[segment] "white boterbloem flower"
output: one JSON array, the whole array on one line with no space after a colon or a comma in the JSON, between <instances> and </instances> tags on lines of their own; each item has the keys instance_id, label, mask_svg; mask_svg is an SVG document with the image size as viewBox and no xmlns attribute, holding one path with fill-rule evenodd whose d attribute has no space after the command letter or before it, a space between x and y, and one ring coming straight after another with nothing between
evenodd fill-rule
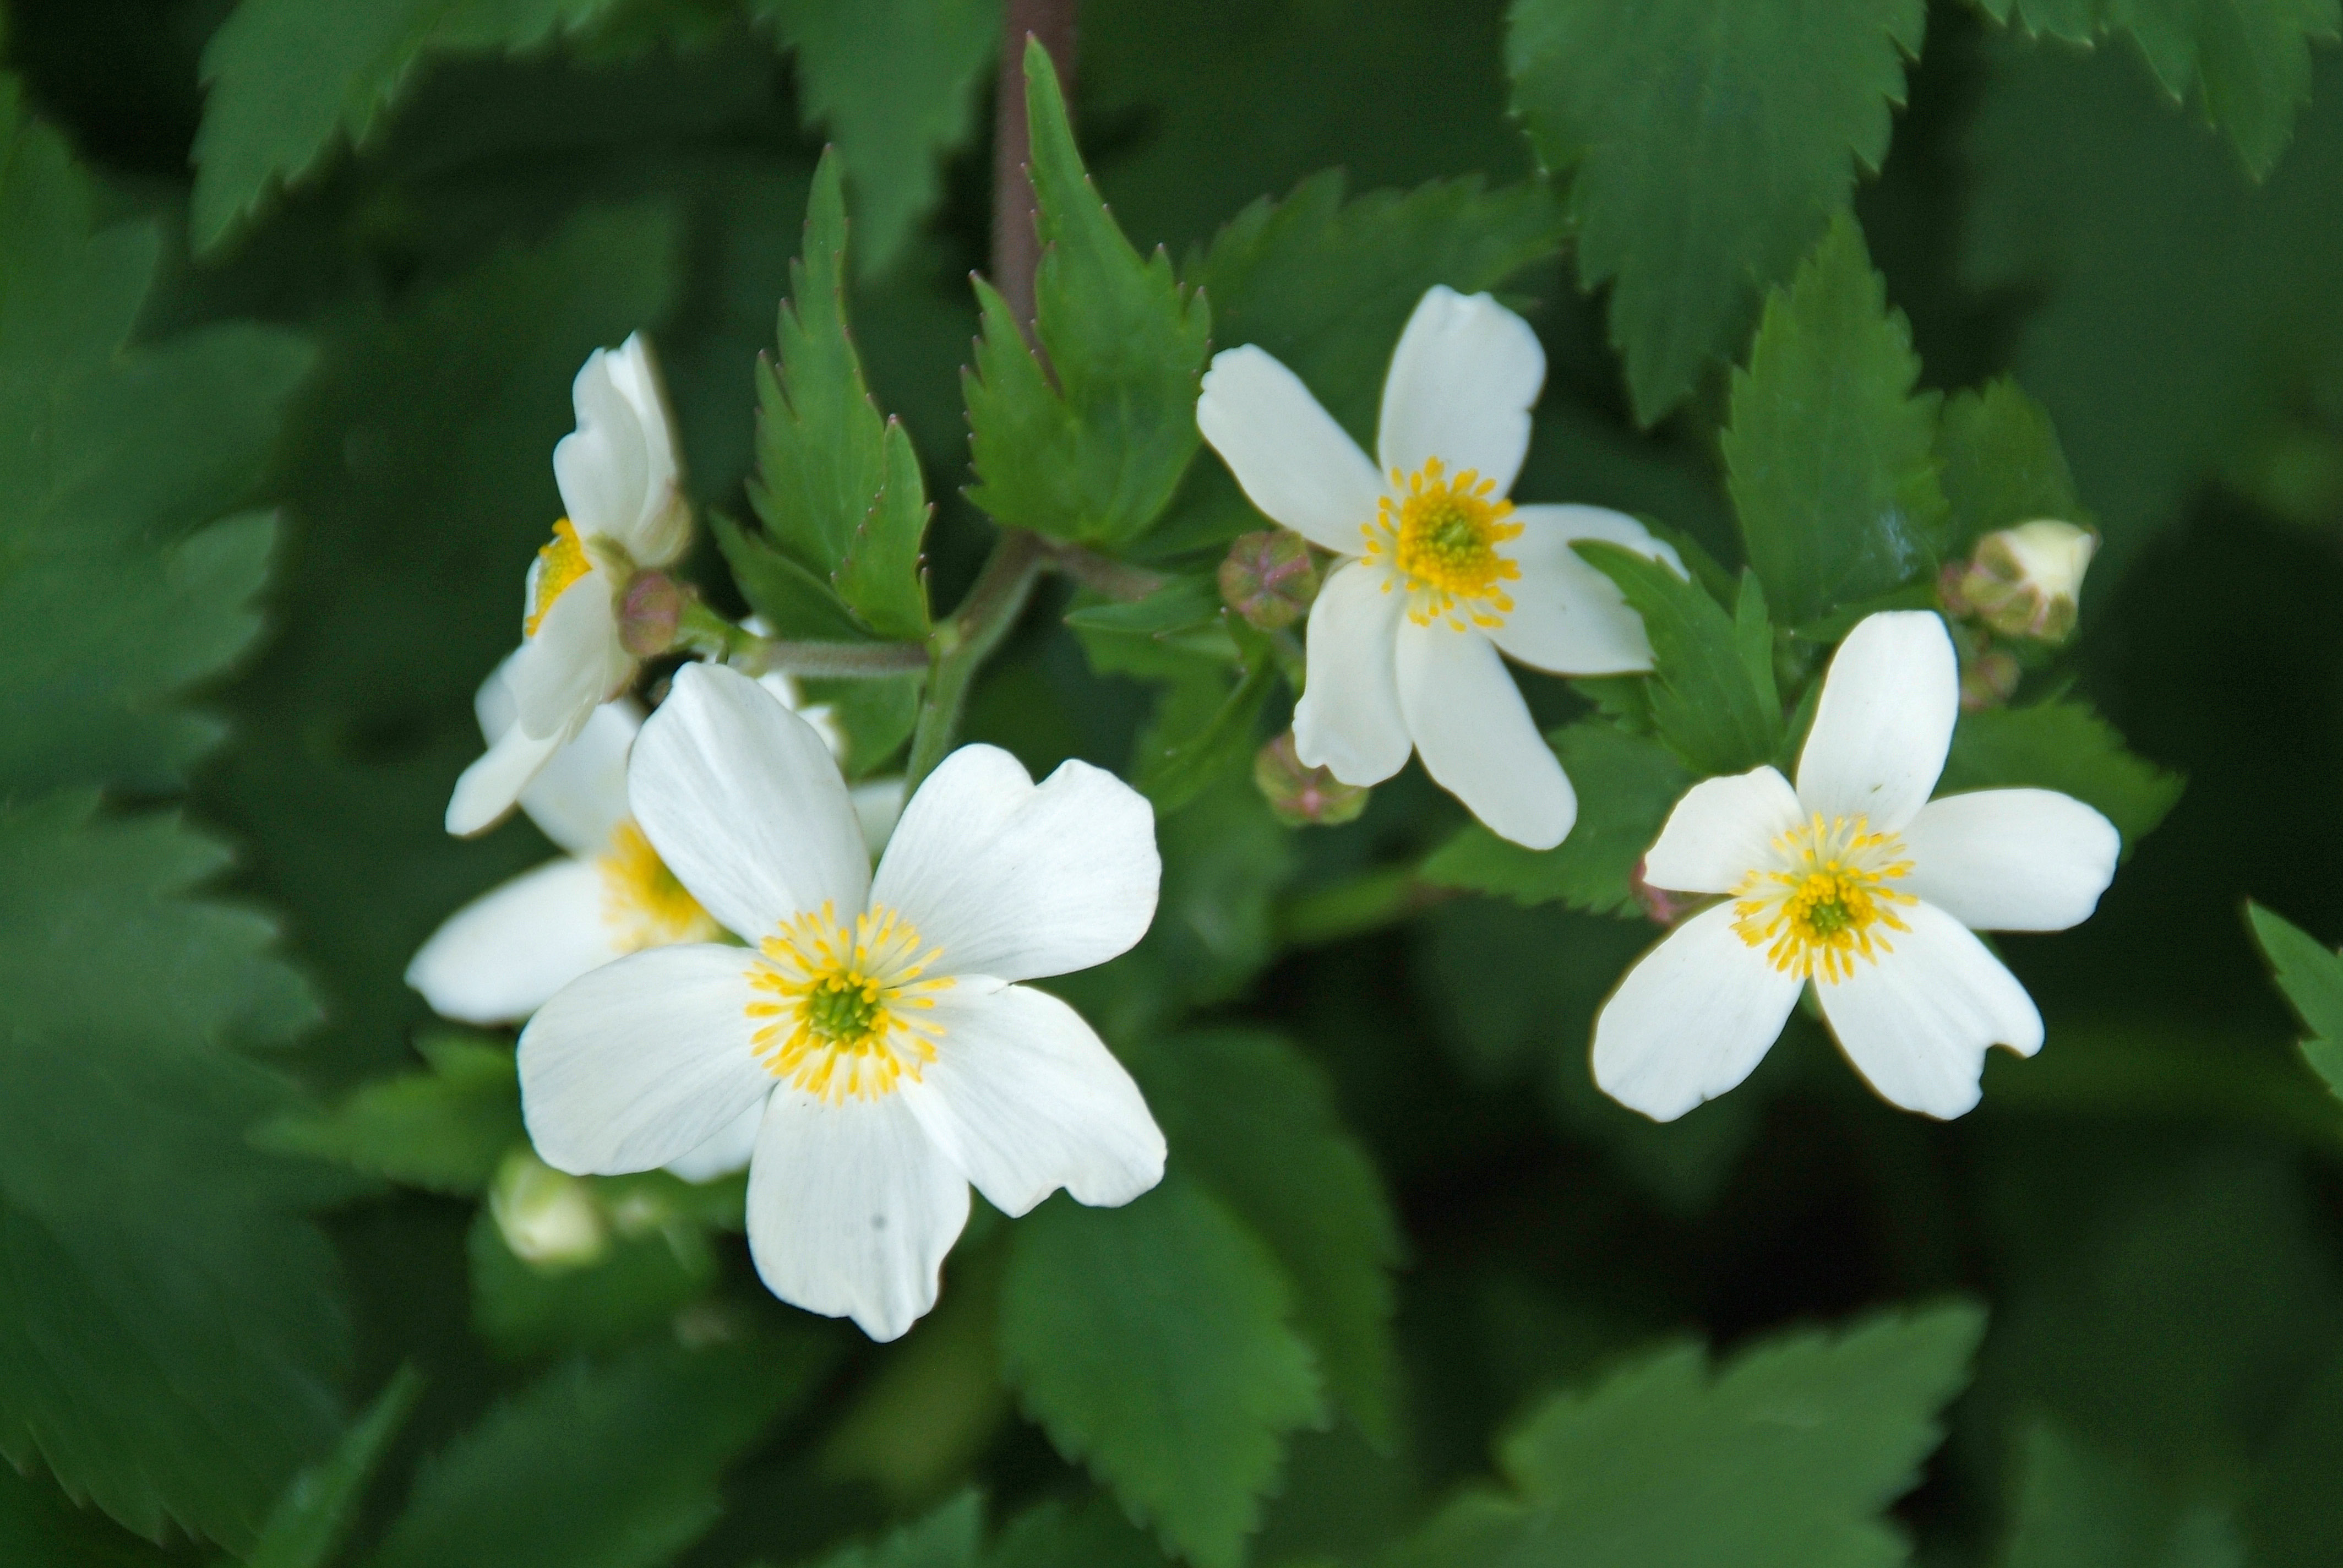
<instances>
[{"instance_id":1,"label":"white boterbloem flower","mask_svg":"<svg viewBox=\"0 0 2343 1568\"><path fill-rule=\"evenodd\" d=\"M1771 767L1701 782L1677 804L1645 859L1644 877L1655 888L1727 898L1685 920L1626 975L1597 1017L1592 1054L1595 1081L1623 1103L1664 1121L1740 1084L1778 1036L1805 984L1814 984L1823 1016L1858 1071L1890 1102L1944 1119L1975 1106L1986 1049L1996 1043L2029 1056L2043 1044L2043 1023L2026 991L1972 931L2065 930L2088 918L2113 876L2120 847L2119 833L2098 811L2065 795L2039 789L1989 789L1928 799L1945 763L1959 706L1956 658L1942 621L1931 611L1871 615L1846 638L1828 670L1794 787Z\"/></svg>"},{"instance_id":2,"label":"white boterbloem flower","mask_svg":"<svg viewBox=\"0 0 2343 1568\"><path fill-rule=\"evenodd\" d=\"M1642 624L1611 582L1571 550L1572 540L1605 540L1682 566L1631 517L1586 506L1513 506L1506 498L1530 444L1530 415L1545 375L1543 349L1526 323L1489 298L1435 286L1422 298L1396 347L1383 387L1378 437L1380 472L1290 369L1256 346L1219 353L1202 381L1198 426L1260 511L1344 558L1328 577L1308 618L1306 683L1293 722L1300 760L1355 786L1382 782L1419 752L1429 773L1498 835L1537 849L1559 844L1576 817L1574 789L1532 719L1499 651L1535 668L1585 676L1649 669L1651 652Z\"/></svg>"},{"instance_id":3,"label":"white boterbloem flower","mask_svg":"<svg viewBox=\"0 0 2343 1568\"><path fill-rule=\"evenodd\" d=\"M540 1008L521 1037L519 1064L528 1128L542 1159L572 1174L634 1172L671 1161L750 1114L759 1121L749 1176L748 1231L758 1270L777 1296L819 1313L850 1316L876 1339L896 1338L934 1303L941 1261L967 1219L970 1181L1005 1213L1021 1215L1061 1185L1084 1204L1126 1203L1161 1180L1165 1143L1132 1080L1071 1007L1017 981L1091 968L1132 947L1152 920L1161 870L1149 804L1110 773L1070 761L1038 787L1007 752L974 745L949 756L908 804L874 875L839 771L815 730L736 671L688 665L637 740L629 770L630 804L649 839L699 903L752 948L696 943L649 950L590 971Z\"/></svg>"},{"instance_id":4,"label":"white boterbloem flower","mask_svg":"<svg viewBox=\"0 0 2343 1568\"><path fill-rule=\"evenodd\" d=\"M627 797L627 760L644 716L631 698L599 707L578 736L557 752L520 795L519 807L565 853L482 894L443 922L410 961L405 979L438 1013L461 1021L489 1026L522 1022L568 983L591 970L644 948L716 939L722 930L669 870L632 818ZM756 1132L753 1116L668 1167L688 1180L706 1180L746 1166ZM853 786L850 796L867 842L875 855L892 828L903 799L900 778ZM515 720L507 660L481 687L475 703L484 735L492 747ZM801 709L799 689L788 675L774 672L757 682L788 708L800 712L836 755L844 744L827 707Z\"/></svg>"},{"instance_id":5,"label":"white boterbloem flower","mask_svg":"<svg viewBox=\"0 0 2343 1568\"><path fill-rule=\"evenodd\" d=\"M637 662L619 639L618 601L636 569L669 565L681 555L689 538L689 512L681 494L671 420L648 346L636 334L616 350L594 350L572 384L577 428L555 446L554 471L566 510L525 581L524 643L507 668L518 719L459 779L446 813L448 831L468 836L496 824L561 747L580 734L597 709L632 681Z\"/></svg>"}]
</instances>

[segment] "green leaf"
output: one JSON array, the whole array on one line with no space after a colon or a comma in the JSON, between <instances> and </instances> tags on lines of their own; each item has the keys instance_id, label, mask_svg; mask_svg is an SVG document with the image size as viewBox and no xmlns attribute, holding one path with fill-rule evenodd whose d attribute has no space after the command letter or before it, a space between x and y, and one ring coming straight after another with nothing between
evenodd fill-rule
<instances>
[{"instance_id":1,"label":"green leaf","mask_svg":"<svg viewBox=\"0 0 2343 1568\"><path fill-rule=\"evenodd\" d=\"M1753 630L1726 613L1707 592L1662 563L1614 545L1584 540L1572 548L1618 586L1628 605L1640 614L1654 651L1654 671L1649 682L1653 721L1659 738L1699 775L1740 772L1772 759L1780 739L1782 715L1769 680L1762 690L1743 654Z\"/></svg>"},{"instance_id":2,"label":"green leaf","mask_svg":"<svg viewBox=\"0 0 2343 1568\"><path fill-rule=\"evenodd\" d=\"M1212 322L1205 298L1177 282L1166 254L1142 259L1116 226L1081 164L1053 67L1039 43L1029 43L1025 64L1038 229L1043 250L1035 282L1036 337L1050 363L1046 372L997 289L978 282L983 327L974 376L965 380L976 483L970 497L1000 522L1083 542L1121 547L1137 538L1161 514L1200 439L1193 413Z\"/></svg>"},{"instance_id":3,"label":"green leaf","mask_svg":"<svg viewBox=\"0 0 2343 1568\"><path fill-rule=\"evenodd\" d=\"M588 1266L542 1271L511 1252L491 1211L483 1205L467 1233L474 1326L482 1338L506 1356L616 1349L672 1322L677 1312L706 1294L718 1271L718 1261L703 1231L676 1219L642 1225L638 1233L614 1235L604 1256Z\"/></svg>"},{"instance_id":4,"label":"green leaf","mask_svg":"<svg viewBox=\"0 0 2343 1568\"><path fill-rule=\"evenodd\" d=\"M1946 794L1980 789L2032 786L2066 793L2098 809L2121 831L2127 852L2159 824L2182 794L2186 780L2129 752L2117 731L2085 703L2056 700L2026 708L1987 709L1961 715L1936 793Z\"/></svg>"},{"instance_id":5,"label":"green leaf","mask_svg":"<svg viewBox=\"0 0 2343 1568\"><path fill-rule=\"evenodd\" d=\"M591 26L623 0L243 0L204 48L201 75L209 90L192 154L196 174L191 213L192 237L199 251L215 248L281 188L298 187L317 178L344 139L363 148L381 128L387 112L417 77L427 54L514 52L539 48Z\"/></svg>"},{"instance_id":6,"label":"green leaf","mask_svg":"<svg viewBox=\"0 0 2343 1568\"><path fill-rule=\"evenodd\" d=\"M1398 1368L1390 1329L1394 1297L1389 1272L1405 1259L1399 1225L1371 1158L1339 1118L1330 1086L1313 1064L1282 1036L1257 1030L1223 1030L1178 1034L1134 1052L1131 1065L1184 1167L1269 1245L1295 1287L1297 1324L1314 1350L1328 1389L1373 1442L1387 1447L1396 1439Z\"/></svg>"},{"instance_id":7,"label":"green leaf","mask_svg":"<svg viewBox=\"0 0 2343 1568\"><path fill-rule=\"evenodd\" d=\"M1876 1315L1835 1333L1805 1331L1759 1342L1713 1371L1702 1347L1684 1344L1634 1361L1588 1391L1563 1394L1538 1410L1500 1448L1500 1463L1519 1496L1467 1495L1435 1517L1399 1561L1455 1568L1503 1564L1508 1568L1674 1568L1691 1563L1733 1563L1740 1568L1885 1568L1906 1562L1909 1548L1883 1510L1916 1481L1918 1466L1943 1437L1936 1414L1964 1386L1984 1322L1978 1309L1955 1305Z\"/></svg>"},{"instance_id":8,"label":"green leaf","mask_svg":"<svg viewBox=\"0 0 2343 1568\"><path fill-rule=\"evenodd\" d=\"M1946 558L1963 555L1981 535L2026 521L2053 518L2087 526L2091 519L2080 504L2066 460L2047 411L2005 376L1976 390L1957 392L1944 404L1936 453L1952 520L1944 538Z\"/></svg>"},{"instance_id":9,"label":"green leaf","mask_svg":"<svg viewBox=\"0 0 2343 1568\"><path fill-rule=\"evenodd\" d=\"M926 677L915 674L898 678L870 678L804 679L799 683L809 704L826 704L848 744L843 766L850 779L861 779L885 768L899 753L916 724L919 697Z\"/></svg>"},{"instance_id":10,"label":"green leaf","mask_svg":"<svg viewBox=\"0 0 2343 1568\"><path fill-rule=\"evenodd\" d=\"M1850 216L1837 216L1788 286L1769 297L1746 368L1733 375L1730 424L1721 441L1750 564L1785 625L1801 628L1844 606L1881 595L1931 572L1948 508L1934 464L1940 395L1914 393L1920 367L1903 314L1887 307L1885 282L1871 266L1860 229Z\"/></svg>"},{"instance_id":11,"label":"green leaf","mask_svg":"<svg viewBox=\"0 0 2343 1568\"><path fill-rule=\"evenodd\" d=\"M244 1563L244 1568L327 1568L346 1538L357 1511L387 1447L406 1422L423 1384L412 1365L401 1368L326 1460L301 1472L279 1499Z\"/></svg>"},{"instance_id":12,"label":"green leaf","mask_svg":"<svg viewBox=\"0 0 2343 1568\"><path fill-rule=\"evenodd\" d=\"M1235 992L1275 956L1272 901L1298 869L1293 833L1278 822L1249 776L1229 775L1212 783L1180 811L1158 822L1158 840L1166 867L1157 916L1141 947L1121 962L1160 970L1170 990L1193 1004L1222 1000Z\"/></svg>"},{"instance_id":13,"label":"green leaf","mask_svg":"<svg viewBox=\"0 0 2343 1568\"><path fill-rule=\"evenodd\" d=\"M1294 1328L1292 1293L1268 1247L1199 1184L1174 1169L1156 1189L1122 1209L1088 1210L1058 1196L1019 1224L1000 1309L1003 1372L1062 1454L1086 1464L1164 1544L1203 1568L1234 1568L1282 1462L1284 1433L1323 1418L1320 1379L1309 1345Z\"/></svg>"},{"instance_id":14,"label":"green leaf","mask_svg":"<svg viewBox=\"0 0 2343 1568\"><path fill-rule=\"evenodd\" d=\"M2023 1434L2023 1467L2014 1525L2000 1561L2000 1568L2245 1568L2247 1554L2227 1511L2211 1503L2192 1503L2148 1474L2082 1445L2048 1422L2036 1422Z\"/></svg>"},{"instance_id":15,"label":"green leaf","mask_svg":"<svg viewBox=\"0 0 2343 1568\"><path fill-rule=\"evenodd\" d=\"M2343 17L2337 0L2258 0L2208 6L2197 0L1978 0L1997 23L2016 20L2025 30L2088 45L2118 29L2129 34L2173 106L2193 101L2207 123L2224 129L2255 179L2268 178L2293 135L2296 118L2311 98L2310 42L2335 40Z\"/></svg>"},{"instance_id":16,"label":"green leaf","mask_svg":"<svg viewBox=\"0 0 2343 1568\"><path fill-rule=\"evenodd\" d=\"M983 1507L980 1495L968 1492L919 1520L898 1527L873 1543L846 1547L820 1560L820 1568L978 1568L982 1533Z\"/></svg>"},{"instance_id":17,"label":"green leaf","mask_svg":"<svg viewBox=\"0 0 2343 1568\"><path fill-rule=\"evenodd\" d=\"M1005 1525L984 1562L986 1568L1161 1568L1162 1556L1147 1536L1133 1529L1108 1498L1096 1496L1079 1507L1053 1499L1030 1508Z\"/></svg>"},{"instance_id":18,"label":"green leaf","mask_svg":"<svg viewBox=\"0 0 2343 1568\"><path fill-rule=\"evenodd\" d=\"M365 1173L451 1196L475 1196L485 1190L505 1153L527 1141L512 1048L506 1044L451 1032L423 1035L416 1043L430 1070L379 1080L359 1088L331 1111L303 1111L282 1116L255 1131L255 1141L264 1149L336 1161Z\"/></svg>"},{"instance_id":19,"label":"green leaf","mask_svg":"<svg viewBox=\"0 0 2343 1568\"><path fill-rule=\"evenodd\" d=\"M846 221L839 157L825 154L809 196L802 258L790 267L792 299L782 302L779 320L779 363L759 361L757 467L749 484L749 497L774 548L828 589L872 634L909 640L927 635L928 612L920 569L920 548L930 513L916 455L900 422L883 419L869 392L847 323L845 261ZM819 635L826 628L791 618L794 607L751 594L782 636Z\"/></svg>"},{"instance_id":20,"label":"green leaf","mask_svg":"<svg viewBox=\"0 0 2343 1568\"><path fill-rule=\"evenodd\" d=\"M1443 284L1467 294L1490 289L1558 250L1564 233L1560 211L1541 186L1525 184L1490 191L1478 176L1431 183L1408 192L1373 191L1345 203L1342 171L1330 169L1302 181L1282 201L1257 200L1219 231L1208 249L1190 254L1182 276L1211 301L1214 340L1222 346L1257 345L1292 368L1365 450L1373 451L1383 377L1398 337L1427 288ZM1146 542L1149 553L1161 555L1220 545L1263 522L1222 464L1212 459L1195 466L1166 518Z\"/></svg>"},{"instance_id":21,"label":"green leaf","mask_svg":"<svg viewBox=\"0 0 2343 1568\"><path fill-rule=\"evenodd\" d=\"M1257 720L1279 673L1264 638L1245 628L1246 660L1232 689L1216 675L1167 688L1155 721L1143 731L1137 749L1134 784L1164 816L1177 811L1252 758L1259 742Z\"/></svg>"},{"instance_id":22,"label":"green leaf","mask_svg":"<svg viewBox=\"0 0 2343 1568\"><path fill-rule=\"evenodd\" d=\"M1670 809L1695 780L1673 752L1654 739L1627 732L1608 722L1588 719L1554 732L1548 738L1579 795L1579 816L1567 838L1554 849L1535 852L1498 838L1475 822L1462 829L1429 857L1419 873L1429 883L1507 897L1525 906L1558 900L1584 912L1641 916L1629 879L1659 833Z\"/></svg>"},{"instance_id":23,"label":"green leaf","mask_svg":"<svg viewBox=\"0 0 2343 1568\"><path fill-rule=\"evenodd\" d=\"M94 1511L74 1507L45 1477L22 1475L0 1464L0 1562L34 1568L168 1568L186 1560L125 1532ZM1056 1560L1041 1559L1048 1568L1061 1568ZM1064 1568L1085 1568L1079 1561L1064 1564ZM1132 1568L1157 1568L1152 1562ZM1155 1555L1151 1545L1145 1546L1151 1558Z\"/></svg>"},{"instance_id":24,"label":"green leaf","mask_svg":"<svg viewBox=\"0 0 2343 1568\"><path fill-rule=\"evenodd\" d=\"M1226 668L1241 658L1216 581L1208 574L1176 577L1158 590L1137 601L1083 605L1063 618L1081 640L1093 669L1101 674L1127 674L1144 679L1183 678Z\"/></svg>"},{"instance_id":25,"label":"green leaf","mask_svg":"<svg viewBox=\"0 0 2343 1568\"><path fill-rule=\"evenodd\" d=\"M1712 358L1736 344L1755 314L1757 291L1788 275L1832 215L1847 206L1858 169L1876 171L1888 150L1891 106L1904 102L1906 59L1918 56L1926 19L1922 0L1814 0L1814 4L1747 5L1732 0L1650 0L1631 9L1592 0L1513 0L1506 53L1515 106L1543 167L1571 177L1566 206L1577 235L1578 278L1587 291L1611 282L1610 341L1624 355L1636 417L1653 424L1693 391Z\"/></svg>"},{"instance_id":26,"label":"green leaf","mask_svg":"<svg viewBox=\"0 0 2343 1568\"><path fill-rule=\"evenodd\" d=\"M885 271L940 196L940 162L967 142L1002 28L1000 0L761 0L759 7L795 54L800 114L809 126L824 126L847 165L860 240L860 269L867 276Z\"/></svg>"},{"instance_id":27,"label":"green leaf","mask_svg":"<svg viewBox=\"0 0 2343 1568\"><path fill-rule=\"evenodd\" d=\"M749 1342L695 1351L655 1343L612 1361L568 1362L494 1408L479 1424L427 1462L372 1562L373 1568L647 1568L664 1563L699 1536L719 1515L721 1473L781 1409L807 1393L827 1358L802 1342Z\"/></svg>"},{"instance_id":28,"label":"green leaf","mask_svg":"<svg viewBox=\"0 0 2343 1568\"><path fill-rule=\"evenodd\" d=\"M2337 1095L2343 1096L2343 958L2286 920L2257 903L2248 902L2247 910L2252 930L2273 970L2273 977L2310 1034L2300 1046L2306 1060Z\"/></svg>"}]
</instances>

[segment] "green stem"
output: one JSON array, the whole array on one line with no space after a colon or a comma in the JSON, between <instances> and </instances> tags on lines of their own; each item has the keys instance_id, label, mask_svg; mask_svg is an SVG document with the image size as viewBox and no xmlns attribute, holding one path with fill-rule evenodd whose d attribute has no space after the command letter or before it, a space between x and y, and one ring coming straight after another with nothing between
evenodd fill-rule
<instances>
[{"instance_id":1,"label":"green stem","mask_svg":"<svg viewBox=\"0 0 2343 1568\"><path fill-rule=\"evenodd\" d=\"M1160 590L1172 580L1167 575L1106 557L1080 546L1044 540L1046 568L1090 589L1121 602L1137 602Z\"/></svg>"},{"instance_id":2,"label":"green stem","mask_svg":"<svg viewBox=\"0 0 2343 1568\"><path fill-rule=\"evenodd\" d=\"M1336 883L1302 891L1285 900L1276 912L1276 929L1282 945L1300 948L1328 945L1367 932L1403 923L1423 910L1453 896L1453 890L1421 881L1411 865L1373 869Z\"/></svg>"},{"instance_id":3,"label":"green stem","mask_svg":"<svg viewBox=\"0 0 2343 1568\"><path fill-rule=\"evenodd\" d=\"M917 720L906 770L906 790L913 790L951 749L974 674L1013 626L1050 552L1046 544L1024 528L1003 528L974 586L953 618L937 627L930 638L930 677Z\"/></svg>"},{"instance_id":4,"label":"green stem","mask_svg":"<svg viewBox=\"0 0 2343 1568\"><path fill-rule=\"evenodd\" d=\"M678 619L671 649L734 665L753 675L780 671L798 676L840 678L880 678L918 672L928 668L930 654L926 643L801 641L762 637L727 619L693 597L687 601Z\"/></svg>"}]
</instances>

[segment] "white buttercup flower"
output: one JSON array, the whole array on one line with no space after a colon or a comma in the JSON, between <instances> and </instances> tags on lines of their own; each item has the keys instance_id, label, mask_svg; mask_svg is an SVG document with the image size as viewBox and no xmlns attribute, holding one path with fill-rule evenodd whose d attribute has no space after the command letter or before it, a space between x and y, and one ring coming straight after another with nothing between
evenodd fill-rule
<instances>
[{"instance_id":1,"label":"white buttercup flower","mask_svg":"<svg viewBox=\"0 0 2343 1568\"><path fill-rule=\"evenodd\" d=\"M580 733L597 709L630 683L638 663L620 642L618 603L635 570L673 563L689 543L690 516L681 492L670 418L648 346L635 334L617 350L594 350L572 384L578 427L556 445L555 475L567 513L528 571L525 590L524 643L507 668L518 719L459 779L447 811L447 830L467 836L499 821L556 751Z\"/></svg>"},{"instance_id":2,"label":"white buttercup flower","mask_svg":"<svg viewBox=\"0 0 2343 1568\"><path fill-rule=\"evenodd\" d=\"M1414 750L1431 775L1498 835L1537 849L1559 844L1575 820L1575 796L1499 656L1544 670L1589 676L1649 669L1652 654L1642 625L1612 582L1574 553L1572 540L1605 540L1683 568L1674 552L1627 515L1586 506L1513 506L1506 498L1529 447L1530 415L1546 370L1542 347L1525 322L1491 299L1434 286L1419 303L1396 347L1384 385L1378 433L1380 472L1290 369L1256 346L1221 352L1203 378L1197 423L1256 508L1343 559L1330 575L1309 613L1305 687L1293 719L1299 759L1352 785L1374 785L1397 772Z\"/></svg>"},{"instance_id":3,"label":"white buttercup flower","mask_svg":"<svg viewBox=\"0 0 2343 1568\"><path fill-rule=\"evenodd\" d=\"M2026 991L1972 931L2065 930L2088 918L2113 876L2121 844L2117 830L2097 810L2065 795L2039 789L1989 789L1928 799L1944 766L1958 710L1957 659L1942 621L1931 611L1873 614L1850 632L1829 667L1794 788L1772 767L1699 783L1677 804L1645 859L1644 878L1656 888L1729 898L1684 921L1625 976L1597 1018L1592 1051L1595 1081L1621 1102L1664 1121L1740 1084L1773 1043L1806 983L1844 1051L1879 1094L1901 1107L1947 1119L1975 1106L1986 1049L1997 1043L2029 1057L2043 1044L2043 1023Z\"/></svg>"},{"instance_id":4,"label":"white buttercup flower","mask_svg":"<svg viewBox=\"0 0 2343 1568\"><path fill-rule=\"evenodd\" d=\"M1038 787L1005 751L968 746L947 758L908 804L874 875L838 768L812 728L735 671L688 665L636 742L628 776L634 817L681 883L718 921L756 945L680 944L642 951L583 975L536 1012L518 1049L526 1121L541 1158L571 1174L618 1174L666 1164L753 1115L757 1122L747 1224L758 1271L776 1294L811 1312L852 1317L874 1339L896 1338L934 1303L941 1261L965 1222L971 1181L1003 1212L1021 1215L1061 1185L1084 1204L1126 1203L1161 1180L1166 1146L1135 1084L1089 1027L1062 1001L1015 981L1091 968L1131 948L1151 922L1161 870L1149 804L1110 773L1069 761Z\"/></svg>"}]
</instances>

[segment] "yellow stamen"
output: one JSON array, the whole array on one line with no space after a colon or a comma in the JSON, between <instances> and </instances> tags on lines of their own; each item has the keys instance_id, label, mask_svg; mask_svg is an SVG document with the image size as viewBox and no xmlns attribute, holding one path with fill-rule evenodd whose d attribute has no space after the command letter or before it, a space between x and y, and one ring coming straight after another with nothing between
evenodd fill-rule
<instances>
[{"instance_id":1,"label":"yellow stamen","mask_svg":"<svg viewBox=\"0 0 2343 1568\"><path fill-rule=\"evenodd\" d=\"M1393 568L1409 593L1409 617L1422 626L1442 618L1460 631L1469 625L1494 629L1515 607L1502 584L1520 578L1519 566L1498 548L1523 531L1509 500L1494 497L1495 484L1468 468L1448 480L1443 461L1433 457L1413 477L1393 470L1391 480L1404 498L1383 497L1376 520L1364 526L1367 558Z\"/></svg>"},{"instance_id":2,"label":"yellow stamen","mask_svg":"<svg viewBox=\"0 0 2343 1568\"><path fill-rule=\"evenodd\" d=\"M1893 949L1885 932L1908 930L1893 906L1918 901L1888 885L1908 875L1912 868L1897 834L1869 832L1865 817L1825 819L1819 814L1773 841L1779 861L1775 867L1751 869L1735 890L1735 930L1750 947L1765 947L1772 966L1784 973L1832 985L1849 978L1857 960L1871 962Z\"/></svg>"},{"instance_id":3,"label":"yellow stamen","mask_svg":"<svg viewBox=\"0 0 2343 1568\"><path fill-rule=\"evenodd\" d=\"M525 618L524 636L534 637L552 605L567 588L593 568L586 548L570 519L562 517L554 526L552 539L540 548L531 574L529 610Z\"/></svg>"},{"instance_id":4,"label":"yellow stamen","mask_svg":"<svg viewBox=\"0 0 2343 1568\"><path fill-rule=\"evenodd\" d=\"M750 1018L767 1020L753 1033L753 1050L775 1078L836 1105L851 1099L877 1100L893 1091L905 1073L917 1082L925 1065L935 1060L943 1029L920 1014L934 1007L936 994L954 985L951 978L921 979L941 950L922 948L917 930L896 912L880 905L856 917L850 927L840 922L830 903L820 910L783 923L776 935L765 939L747 978L759 995L747 1009Z\"/></svg>"},{"instance_id":5,"label":"yellow stamen","mask_svg":"<svg viewBox=\"0 0 2343 1568\"><path fill-rule=\"evenodd\" d=\"M637 825L629 820L620 823L598 863L604 879L604 919L619 932L618 941L629 951L687 941L709 941L722 936L722 930L667 866Z\"/></svg>"}]
</instances>

